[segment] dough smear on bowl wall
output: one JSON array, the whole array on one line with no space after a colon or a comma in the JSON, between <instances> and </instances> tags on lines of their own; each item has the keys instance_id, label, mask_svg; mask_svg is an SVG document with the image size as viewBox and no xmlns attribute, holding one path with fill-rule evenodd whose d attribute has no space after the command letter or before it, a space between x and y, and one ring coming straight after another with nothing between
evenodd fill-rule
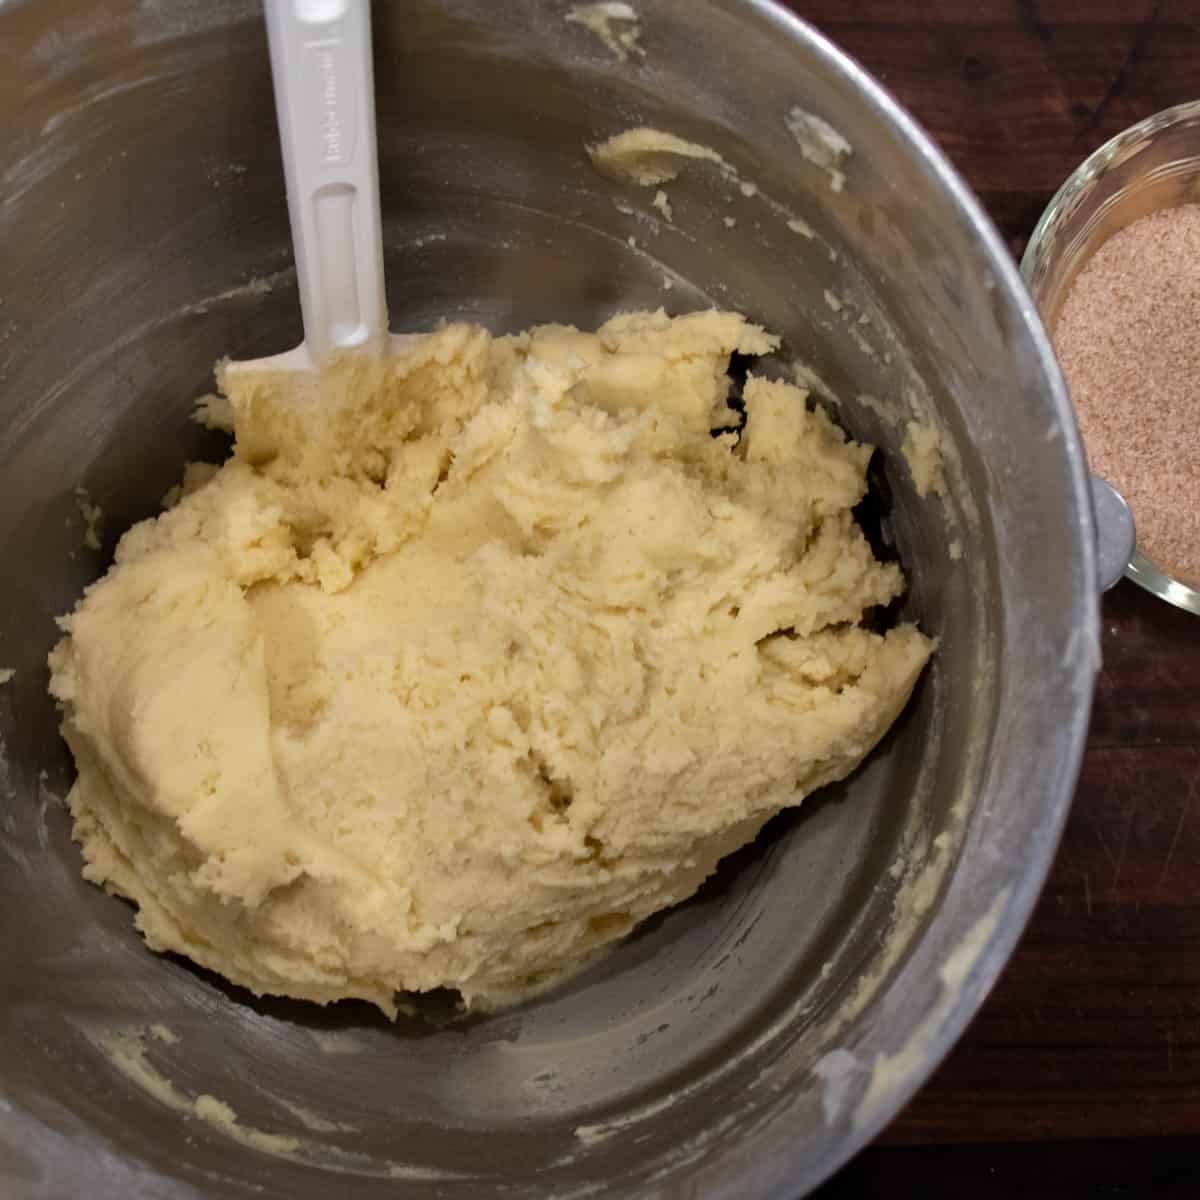
<instances>
[{"instance_id":1,"label":"dough smear on bowl wall","mask_svg":"<svg viewBox=\"0 0 1200 1200\"><path fill-rule=\"evenodd\" d=\"M172 508L126 532L109 573L85 592L51 658L52 688L80 774L69 799L88 878L137 903L137 924L152 949L179 952L256 992L325 1001L358 996L395 1015L397 992L454 987L469 1006L494 1007L551 987L652 913L688 898L725 855L752 839L770 816L855 769L903 708L934 644L911 623L875 633L869 615L904 592L900 567L878 562L852 513L865 494L869 447L850 442L799 387L750 375L744 389L745 420L728 405L730 355L767 355L778 340L734 313L707 311L671 319L660 312L618 315L594 334L554 325L498 339L469 324L448 325L387 360L343 359L321 374L318 404L297 404L284 374L218 372L227 395L203 402L205 420L234 429L235 451L221 468L190 466Z\"/></svg>"}]
</instances>

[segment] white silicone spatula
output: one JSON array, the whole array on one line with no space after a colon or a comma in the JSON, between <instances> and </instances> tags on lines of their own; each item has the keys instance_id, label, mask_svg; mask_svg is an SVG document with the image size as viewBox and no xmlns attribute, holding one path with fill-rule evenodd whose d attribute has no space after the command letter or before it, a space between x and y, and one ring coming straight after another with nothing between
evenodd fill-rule
<instances>
[{"instance_id":1,"label":"white silicone spatula","mask_svg":"<svg viewBox=\"0 0 1200 1200\"><path fill-rule=\"evenodd\" d=\"M295 349L268 358L229 363L228 371L269 370L314 371L342 351L381 355L388 345L380 215L369 0L265 0L265 12L304 334L304 341Z\"/></svg>"}]
</instances>

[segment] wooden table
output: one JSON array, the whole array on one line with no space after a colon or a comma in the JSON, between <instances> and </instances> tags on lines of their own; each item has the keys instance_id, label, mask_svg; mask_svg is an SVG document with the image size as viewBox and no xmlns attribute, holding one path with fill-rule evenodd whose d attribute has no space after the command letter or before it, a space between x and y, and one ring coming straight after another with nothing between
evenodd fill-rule
<instances>
[{"instance_id":1,"label":"wooden table","mask_svg":"<svg viewBox=\"0 0 1200 1200\"><path fill-rule=\"evenodd\" d=\"M1123 583L1103 601L1103 667L1082 776L1055 869L1018 952L966 1036L920 1095L869 1150L819 1193L822 1200L881 1195L938 1197L1200 1197L1200 620ZM796 0L794 7L876 74L932 134L978 193L1017 255L1054 190L1085 155L1113 134L1152 112L1200 96L1200 0Z\"/></svg>"}]
</instances>

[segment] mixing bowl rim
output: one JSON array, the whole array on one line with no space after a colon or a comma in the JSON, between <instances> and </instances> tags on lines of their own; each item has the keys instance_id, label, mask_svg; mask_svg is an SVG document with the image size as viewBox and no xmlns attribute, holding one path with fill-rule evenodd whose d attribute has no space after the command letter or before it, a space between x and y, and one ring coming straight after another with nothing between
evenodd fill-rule
<instances>
[{"instance_id":1,"label":"mixing bowl rim","mask_svg":"<svg viewBox=\"0 0 1200 1200\"><path fill-rule=\"evenodd\" d=\"M735 1194L746 1199L792 1200L821 1184L874 1138L930 1077L980 1008L1024 931L1051 868L1066 823L1086 743L1094 681L1099 665L1099 592L1088 583L1097 577L1094 515L1086 459L1066 385L1032 296L1002 237L974 194L944 153L884 85L846 51L777 0L744 0L746 7L777 27L781 36L808 46L826 69L841 76L862 97L866 108L913 150L924 172L968 221L977 236L997 293L1007 301L1041 369L1049 408L1058 429L1078 521L1078 587L1073 631L1081 652L1063 664L1071 678L1058 683L1077 699L1071 719L1057 731L1063 748L1055 787L1044 796L1044 806L1029 812L1034 849L1006 891L978 897L978 907L960 921L957 943L976 926L979 914L994 906L996 918L970 971L970 983L959 990L940 1028L922 1047L922 1063L853 1126L847 1136L831 1139L829 1125L820 1132L830 1144L804 1170L789 1177L786 1193L742 1185ZM746 1182L754 1181L756 1162L777 1154L796 1157L795 1140L778 1121L773 1129L767 1125L726 1153L747 1159ZM949 915L941 908L922 937L927 940L934 922ZM938 980L928 981L933 1003ZM703 1168L696 1177L704 1184Z\"/></svg>"}]
</instances>

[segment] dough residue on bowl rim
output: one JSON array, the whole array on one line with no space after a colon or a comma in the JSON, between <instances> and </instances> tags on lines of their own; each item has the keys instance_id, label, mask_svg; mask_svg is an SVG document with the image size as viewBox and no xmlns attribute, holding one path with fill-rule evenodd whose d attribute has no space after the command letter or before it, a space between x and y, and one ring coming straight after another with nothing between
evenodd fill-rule
<instances>
[{"instance_id":1,"label":"dough residue on bowl rim","mask_svg":"<svg viewBox=\"0 0 1200 1200\"><path fill-rule=\"evenodd\" d=\"M567 22L579 25L592 34L622 63L628 61L631 54L645 56L645 50L640 44L641 28L639 14L631 5L620 0L601 0L601 2L580 4L571 8L564 18Z\"/></svg>"},{"instance_id":2,"label":"dough residue on bowl rim","mask_svg":"<svg viewBox=\"0 0 1200 1200\"><path fill-rule=\"evenodd\" d=\"M301 1144L297 1138L259 1130L242 1122L229 1104L208 1093L189 1096L149 1061L145 1039L148 1032L160 1040L153 1027L148 1031L135 1027L117 1030L109 1029L90 1032L87 1036L92 1043L120 1073L164 1106L184 1115L197 1118L251 1149L286 1157L293 1157Z\"/></svg>"}]
</instances>

